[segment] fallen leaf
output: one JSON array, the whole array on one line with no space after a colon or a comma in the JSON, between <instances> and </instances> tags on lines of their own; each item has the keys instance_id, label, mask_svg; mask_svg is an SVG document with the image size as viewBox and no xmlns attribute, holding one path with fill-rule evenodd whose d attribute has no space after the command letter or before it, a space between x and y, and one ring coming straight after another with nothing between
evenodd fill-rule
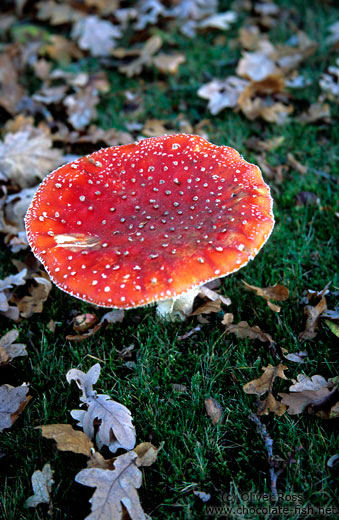
<instances>
[{"instance_id":1,"label":"fallen leaf","mask_svg":"<svg viewBox=\"0 0 339 520\"><path fill-rule=\"evenodd\" d=\"M236 107L240 96L248 84L248 81L234 76L230 76L224 80L214 80L201 86L197 93L199 97L209 100L208 107L212 115L216 115L225 108L232 108Z\"/></svg>"},{"instance_id":2,"label":"fallen leaf","mask_svg":"<svg viewBox=\"0 0 339 520\"><path fill-rule=\"evenodd\" d=\"M224 315L221 323L227 327L232 324L234 319L234 315L231 313L225 313Z\"/></svg>"},{"instance_id":3,"label":"fallen leaf","mask_svg":"<svg viewBox=\"0 0 339 520\"><path fill-rule=\"evenodd\" d=\"M122 505L126 508L131 520L146 520L146 517L142 509L136 489L140 487L142 483L142 474L136 465L137 453L132 450L116 458L114 462L114 470L107 470L99 468L85 468L76 475L75 481L83 485L96 488L95 492L90 500L92 513L85 518L121 519L123 511Z\"/></svg>"},{"instance_id":4,"label":"fallen leaf","mask_svg":"<svg viewBox=\"0 0 339 520\"><path fill-rule=\"evenodd\" d=\"M61 451L70 451L74 453L78 453L83 454L89 457L91 453L91 448L93 448L93 444L89 438L81 431L73 429L71 425L67 424L51 424L47 425L41 425L36 428L40 428L43 436L48 439L54 439L57 444L57 448Z\"/></svg>"},{"instance_id":5,"label":"fallen leaf","mask_svg":"<svg viewBox=\"0 0 339 520\"><path fill-rule=\"evenodd\" d=\"M319 390L325 387L331 386L331 384L327 382L325 378L319 375L315 375L310 378L310 377L300 373L297 377L297 380L293 380L293 385L290 386L289 390L295 392L299 392L307 390L315 391Z\"/></svg>"},{"instance_id":6,"label":"fallen leaf","mask_svg":"<svg viewBox=\"0 0 339 520\"><path fill-rule=\"evenodd\" d=\"M288 167L284 164L282 164L275 166L269 163L266 159L266 155L264 153L257 156L256 161L262 171L268 179L274 180L276 184L281 184L284 180L284 174Z\"/></svg>"},{"instance_id":7,"label":"fallen leaf","mask_svg":"<svg viewBox=\"0 0 339 520\"><path fill-rule=\"evenodd\" d=\"M76 316L73 320L73 329L77 332L82 333L87 331L96 323L98 319L96 315L94 314L87 313L85 314L81 314Z\"/></svg>"},{"instance_id":8,"label":"fallen leaf","mask_svg":"<svg viewBox=\"0 0 339 520\"><path fill-rule=\"evenodd\" d=\"M277 401L270 391L268 395L263 401L259 401L258 404L257 411L257 415L268 415L272 411L275 415L280 416L284 414L287 408L286 405L281 402Z\"/></svg>"},{"instance_id":9,"label":"fallen leaf","mask_svg":"<svg viewBox=\"0 0 339 520\"><path fill-rule=\"evenodd\" d=\"M316 194L312 192L305 191L301 191L303 192L299 192L296 196L296 206L300 207L304 206L320 204L320 200L317 194Z\"/></svg>"},{"instance_id":10,"label":"fallen leaf","mask_svg":"<svg viewBox=\"0 0 339 520\"><path fill-rule=\"evenodd\" d=\"M222 303L221 299L217 299L212 301L211 300L199 306L196 310L189 315L193 316L196 315L205 314L218 313L221 309L221 303Z\"/></svg>"},{"instance_id":11,"label":"fallen leaf","mask_svg":"<svg viewBox=\"0 0 339 520\"><path fill-rule=\"evenodd\" d=\"M281 347L281 351L283 352L284 359L285 358L293 362L300 363L304 363L305 361L305 359L308 355L309 354L305 351L301 351L294 353L289 353L286 348Z\"/></svg>"},{"instance_id":12,"label":"fallen leaf","mask_svg":"<svg viewBox=\"0 0 339 520\"><path fill-rule=\"evenodd\" d=\"M215 14L203 19L197 26L201 29L210 28L222 30L226 30L230 29L231 25L236 22L237 18L237 14L232 11L228 11L224 12Z\"/></svg>"},{"instance_id":13,"label":"fallen leaf","mask_svg":"<svg viewBox=\"0 0 339 520\"><path fill-rule=\"evenodd\" d=\"M68 382L75 380L77 385L82 392L81 402L87 404L87 410L71 410L72 417L78 421L78 426L82 427L86 435L91 439L95 438L96 443L99 449L106 444L112 453L121 448L128 450L133 449L135 445L135 430L132 424L131 413L126 407L110 399L108 395L98 394L93 390L92 385L97 382L100 374L100 366L97 362L86 374L80 370L74 369L69 370L66 376Z\"/></svg>"},{"instance_id":14,"label":"fallen leaf","mask_svg":"<svg viewBox=\"0 0 339 520\"><path fill-rule=\"evenodd\" d=\"M186 385L179 384L173 383L171 386L174 391L180 393L188 393L188 389Z\"/></svg>"},{"instance_id":15,"label":"fallen leaf","mask_svg":"<svg viewBox=\"0 0 339 520\"><path fill-rule=\"evenodd\" d=\"M257 52L248 52L244 51L242 57L238 63L236 70L237 74L245 79L249 79L256 82L261 81L265 79L269 76L275 74L276 70L276 66L273 59L267 55L263 53Z\"/></svg>"},{"instance_id":16,"label":"fallen leaf","mask_svg":"<svg viewBox=\"0 0 339 520\"><path fill-rule=\"evenodd\" d=\"M0 340L0 366L10 361L16 357L23 356L27 355L26 345L17 343L14 343L20 333L17 330L13 329L3 336Z\"/></svg>"},{"instance_id":17,"label":"fallen leaf","mask_svg":"<svg viewBox=\"0 0 339 520\"><path fill-rule=\"evenodd\" d=\"M339 337L339 325L335 322L328 319L325 319L325 322L326 324L334 335L338 337Z\"/></svg>"},{"instance_id":18,"label":"fallen leaf","mask_svg":"<svg viewBox=\"0 0 339 520\"><path fill-rule=\"evenodd\" d=\"M339 409L334 407L338 407L338 403L336 402L331 407L331 401L334 395L335 401L338 401L339 394L337 388L331 391L325 387L317 390L304 390L300 392L293 392L289 394L285 393L279 393L279 396L282 397L282 403L288 407L287 412L288 414L293 415L300 414L307 408L310 414L314 413L322 418L327 419L338 417Z\"/></svg>"},{"instance_id":19,"label":"fallen leaf","mask_svg":"<svg viewBox=\"0 0 339 520\"><path fill-rule=\"evenodd\" d=\"M118 26L114 25L110 22L102 19L95 15L91 15L77 20L72 29L72 37L78 41L78 44L81 49L90 51L91 55L96 57L99 56L109 56L116 45L116 39L120 38L122 34Z\"/></svg>"},{"instance_id":20,"label":"fallen leaf","mask_svg":"<svg viewBox=\"0 0 339 520\"><path fill-rule=\"evenodd\" d=\"M67 109L68 119L69 121L76 130L81 130L88 126L91 121L97 117L96 106L99 102L99 97L95 88L90 85L82 89L79 89L76 93L68 95L63 102Z\"/></svg>"},{"instance_id":21,"label":"fallen leaf","mask_svg":"<svg viewBox=\"0 0 339 520\"><path fill-rule=\"evenodd\" d=\"M153 58L157 51L161 48L162 44L162 40L159 35L155 35L148 39L142 49L137 51L138 57L130 62L129 64L120 66L119 71L125 74L129 77L135 76L140 74L145 66L149 66L153 64ZM117 55L117 53L114 54Z\"/></svg>"},{"instance_id":22,"label":"fallen leaf","mask_svg":"<svg viewBox=\"0 0 339 520\"><path fill-rule=\"evenodd\" d=\"M208 414L212 421L213 425L215 425L222 422L223 411L221 406L217 400L213 398L208 398L206 399L205 400L205 406L207 414Z\"/></svg>"},{"instance_id":23,"label":"fallen leaf","mask_svg":"<svg viewBox=\"0 0 339 520\"><path fill-rule=\"evenodd\" d=\"M12 184L17 184L22 188L26 188L34 185L51 171L62 164L63 160L61 151L56 149L52 149L52 140L46 133L38 128L35 128L33 132L25 130L14 133L8 133L5 138L2 144L0 141L0 167L1 171Z\"/></svg>"},{"instance_id":24,"label":"fallen leaf","mask_svg":"<svg viewBox=\"0 0 339 520\"><path fill-rule=\"evenodd\" d=\"M288 379L283 372L289 368L285 365L279 364L275 367L270 364L266 367L262 367L264 374L258 379L249 382L244 385L243 390L248 394L255 394L260 396L267 392L267 391L271 391L274 381L278 377L286 380Z\"/></svg>"},{"instance_id":25,"label":"fallen leaf","mask_svg":"<svg viewBox=\"0 0 339 520\"><path fill-rule=\"evenodd\" d=\"M99 323L95 324L95 321L89 326L94 325L94 326L81 333L79 333L76 335L66 335L66 339L70 341L82 341L93 335L100 330L106 320L109 323L113 323L122 322L124 318L124 311L120 309L115 309L117 310L110 311L104 314L101 319ZM81 316L86 316L85 314ZM93 316L95 315L90 315ZM83 318L78 318L81 319Z\"/></svg>"},{"instance_id":26,"label":"fallen leaf","mask_svg":"<svg viewBox=\"0 0 339 520\"><path fill-rule=\"evenodd\" d=\"M267 151L272 151L276 149L282 145L285 140L285 136L277 136L277 137L270 139L268 139L264 141L258 138L254 137L249 138L246 142L246 146L251 149L258 152Z\"/></svg>"},{"instance_id":27,"label":"fallen leaf","mask_svg":"<svg viewBox=\"0 0 339 520\"><path fill-rule=\"evenodd\" d=\"M153 60L153 65L161 72L165 74L169 73L172 74L177 74L180 65L186 61L186 57L182 54L178 54L168 55L163 53L159 53Z\"/></svg>"},{"instance_id":28,"label":"fallen leaf","mask_svg":"<svg viewBox=\"0 0 339 520\"><path fill-rule=\"evenodd\" d=\"M35 507L41 503L45 503L49 504L51 500L50 493L51 495L52 486L54 482L53 479L53 472L49 463L46 463L43 468L42 471L38 470L33 473L31 479L34 495L30 496L25 502L25 507Z\"/></svg>"},{"instance_id":29,"label":"fallen leaf","mask_svg":"<svg viewBox=\"0 0 339 520\"><path fill-rule=\"evenodd\" d=\"M46 0L38 2L37 6L38 8L37 17L39 20L48 21L52 25L61 25L70 23L78 20L83 17L81 11L76 10L66 3L57 3L52 0Z\"/></svg>"},{"instance_id":30,"label":"fallen leaf","mask_svg":"<svg viewBox=\"0 0 339 520\"><path fill-rule=\"evenodd\" d=\"M20 312L20 316L27 318L31 317L35 313L41 313L43 310L43 305L47 299L52 288L52 284L47 274L41 271L41 275L33 274L32 278L37 285L32 285L28 290L29 294L21 298L13 297L12 299L16 304Z\"/></svg>"},{"instance_id":31,"label":"fallen leaf","mask_svg":"<svg viewBox=\"0 0 339 520\"><path fill-rule=\"evenodd\" d=\"M336 60L336 65L329 67L327 73L322 74L319 83L320 86L327 98L333 101L338 102L339 98L339 57Z\"/></svg>"},{"instance_id":32,"label":"fallen leaf","mask_svg":"<svg viewBox=\"0 0 339 520\"><path fill-rule=\"evenodd\" d=\"M18 68L15 65L17 61L17 48L9 46L6 51L2 50L0 54L0 105L12 115L17 114L20 101L26 93L25 89L20 85Z\"/></svg>"},{"instance_id":33,"label":"fallen leaf","mask_svg":"<svg viewBox=\"0 0 339 520\"><path fill-rule=\"evenodd\" d=\"M275 305L270 302L270 300L282 301L286 301L289 296L289 291L284 285L278 284L264 288L257 287L249 284L243 280L244 285L247 290L255 292L259 296L265 299L270 309L276 312L280 312L280 307Z\"/></svg>"},{"instance_id":34,"label":"fallen leaf","mask_svg":"<svg viewBox=\"0 0 339 520\"><path fill-rule=\"evenodd\" d=\"M292 153L289 152L287 155L287 162L293 169L297 171L301 174L304 175L306 174L308 170L307 166L302 164L298 161L295 158Z\"/></svg>"},{"instance_id":35,"label":"fallen leaf","mask_svg":"<svg viewBox=\"0 0 339 520\"><path fill-rule=\"evenodd\" d=\"M18 387L13 387L9 385L2 385L0 388L0 432L4 431L3 430L11 427L30 400L32 396L27 396L28 390L29 390L27 385L23 385Z\"/></svg>"},{"instance_id":36,"label":"fallen leaf","mask_svg":"<svg viewBox=\"0 0 339 520\"><path fill-rule=\"evenodd\" d=\"M319 324L319 320L321 315L327 308L325 296L322 296L319 302L316 306L306 305L304 308L304 312L307 317L306 319L305 330L299 334L299 339L303 340L307 340L314 339L317 334L317 329Z\"/></svg>"},{"instance_id":37,"label":"fallen leaf","mask_svg":"<svg viewBox=\"0 0 339 520\"><path fill-rule=\"evenodd\" d=\"M149 442L143 442L136 446L134 450L137 454L138 458L136 459L135 463L138 467L142 466L147 467L145 466L150 466L156 461L158 453L161 447L158 449Z\"/></svg>"},{"instance_id":38,"label":"fallen leaf","mask_svg":"<svg viewBox=\"0 0 339 520\"><path fill-rule=\"evenodd\" d=\"M310 105L307 111L303 112L298 118L298 122L299 121L306 124L316 122L323 119L327 123L329 123L331 118L330 105L326 103L317 102Z\"/></svg>"},{"instance_id":39,"label":"fallen leaf","mask_svg":"<svg viewBox=\"0 0 339 520\"><path fill-rule=\"evenodd\" d=\"M264 332L257 326L250 327L246 321L242 321L237 324L230 324L226 329L226 333L234 333L237 337L242 338L258 339L262 342L268 342L271 344L275 343L273 339L269 334Z\"/></svg>"}]
</instances>

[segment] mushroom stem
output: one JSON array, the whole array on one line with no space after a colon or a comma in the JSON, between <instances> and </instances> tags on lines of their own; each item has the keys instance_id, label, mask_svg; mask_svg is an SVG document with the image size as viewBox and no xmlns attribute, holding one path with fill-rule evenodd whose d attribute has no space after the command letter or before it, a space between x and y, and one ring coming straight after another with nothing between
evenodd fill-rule
<instances>
[{"instance_id":1,"label":"mushroom stem","mask_svg":"<svg viewBox=\"0 0 339 520\"><path fill-rule=\"evenodd\" d=\"M195 297L199 294L200 288L196 287L177 297L158 302L156 312L158 317L166 321L184 321L187 316L192 312L193 305Z\"/></svg>"}]
</instances>

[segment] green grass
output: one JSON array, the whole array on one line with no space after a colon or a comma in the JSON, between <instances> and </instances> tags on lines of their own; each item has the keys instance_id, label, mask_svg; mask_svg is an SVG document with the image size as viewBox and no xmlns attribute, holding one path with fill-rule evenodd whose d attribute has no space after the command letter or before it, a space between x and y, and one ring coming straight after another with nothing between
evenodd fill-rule
<instances>
[{"instance_id":1,"label":"green grass","mask_svg":"<svg viewBox=\"0 0 339 520\"><path fill-rule=\"evenodd\" d=\"M278 363L264 344L225 334L220 315L210 317L210 322L194 335L180 342L178 337L197 325L195 317L177 325L159 322L152 307L128 311L123 323L109 326L84 342L72 343L65 340L74 312L92 311L92 307L54 288L42 313L14 325L0 316L1 335L14 326L20 330L20 341L27 344L28 356L0 369L1 383L17 385L28 381L33 399L14 426L0 436L2 495L0 499L0 517L7 520L48 519L46 506L30 510L23 509L24 500L31 494L30 475L49 461L54 471L53 506L55 519L81 520L89 511L88 501L93 491L74 483L74 475L86 465L86 457L57 451L53 441L43 439L37 425L55 423L75 423L68 412L78 406L78 390L66 382L65 374L71 367L87 371L100 358L102 369L97 390L124 404L131 410L139 442L151 440L154 445L165 444L154 465L143 470L143 483L140 494L144 509L154 520L203 518L205 507L193 493L194 489L210 492L212 498L208 504L223 505L222 493L250 492L263 493L271 491L265 446L248 417L255 409L255 398L244 393L241 386L261 375L261 366ZM141 109L137 116L140 124L150 118L165 120L175 126L179 112L193 125L205 117L211 120L209 138L212 142L234 146L250 161L255 157L246 146L246 139L254 135L266 139L282 135L285 139L282 146L266 155L271 164L284 164L288 151L309 168L305 176L291 169L280 186L270 181L275 202L276 226L271 238L255 260L237 274L223 280L221 290L231 298L235 321L245 320L271 334L279 346L292 351L307 349L309 356L303 366L288 362L288 377L293 378L301 372L332 377L336 374L338 352L335 348L335 336L323 325L315 340L301 344L298 337L305 320L300 299L306 289L320 290L331 280L334 294L338 289L337 221L335 203L338 193L335 180L339 138L338 107L331 103L332 124L301 125L294 118L308 102L316 100L319 94L317 83L320 73L335 61L324 44L327 26L335 21L339 11L320 2L298 1L294 6L296 19L309 36L320 42L319 50L300 68L314 80L311 86L297 94L300 104L288 124L280 126L249 120L227 109L214 118L208 113L205 101L196 96L196 88L214 76L226 76L232 72L241 52L231 46L241 22L232 30L225 44L214 45L215 34L200 35L192 42L174 32L172 37L180 51L188 55L177 76L166 81L153 70L145 71L141 85L138 78L128 80L114 69L110 71L111 89L100 106L98 125L124 129L124 122L135 118L125 108L124 90L140 91ZM295 416L266 416L262 419L274 441L274 456L284 459L298 446L304 447L296 456L297 463L286 468L278 482L278 492L302 494L304 502L319 506L335 505L337 476L326 462L339 448L335 421L324 421L306 414ZM270 311L264 301L242 288L241 280L261 287L281 282L290 289L290 297L279 315ZM204 399L210 396L216 398L224 409L224 423L214 427L204 411ZM320 205L296 207L295 198L300 191L313 191L320 199ZM13 272L8 251L0 247L0 277ZM282 25L271 31L273 42L283 42L291 36L291 30ZM131 367L118 357L118 350L135 343ZM288 390L288 382L276 381L274 393ZM176 393L172 383L187 385L188 393ZM51 319L59 323L54 334L46 326ZM328 308L335 308L335 294L328 297ZM83 69L95 67L94 63L83 61Z\"/></svg>"}]
</instances>

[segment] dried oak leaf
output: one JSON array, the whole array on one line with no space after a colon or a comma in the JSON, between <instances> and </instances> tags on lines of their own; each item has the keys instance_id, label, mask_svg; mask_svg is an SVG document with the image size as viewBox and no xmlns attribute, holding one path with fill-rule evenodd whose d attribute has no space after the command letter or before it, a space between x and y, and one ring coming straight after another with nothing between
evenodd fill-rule
<instances>
[{"instance_id":1,"label":"dried oak leaf","mask_svg":"<svg viewBox=\"0 0 339 520\"><path fill-rule=\"evenodd\" d=\"M244 385L243 390L248 394L255 394L259 396L263 395L267 391L271 389L276 378L276 376L286 380L288 379L283 372L289 368L285 365L279 364L275 367L270 364L266 367L261 367L264 372L260 378L249 382Z\"/></svg>"},{"instance_id":2,"label":"dried oak leaf","mask_svg":"<svg viewBox=\"0 0 339 520\"><path fill-rule=\"evenodd\" d=\"M257 414L260 415L267 414L271 411L280 416L284 414L286 410L286 407L283 403L276 400L272 393L273 384L276 378L279 377L283 379L287 379L284 373L287 367L279 363L276 367L269 365L266 367L262 367L264 374L258 379L252 381L244 385L243 389L246 393L260 396L268 391L268 396L262 401L258 400L258 405Z\"/></svg>"},{"instance_id":3,"label":"dried oak leaf","mask_svg":"<svg viewBox=\"0 0 339 520\"><path fill-rule=\"evenodd\" d=\"M299 373L297 380L289 389L291 393L279 393L279 396L283 398L282 401L288 408L287 412L291 415L302 413L306 408L310 414L315 414L321 418L328 419L339 417L339 391L334 379L327 381L321 376L317 375L309 377ZM332 390L328 389L334 386Z\"/></svg>"},{"instance_id":4,"label":"dried oak leaf","mask_svg":"<svg viewBox=\"0 0 339 520\"><path fill-rule=\"evenodd\" d=\"M42 471L38 470L33 473L31 479L34 494L27 499L25 503L25 507L35 507L41 503L45 503L49 504L51 500L50 496L53 483L53 471L52 471L49 463L46 463L43 468Z\"/></svg>"},{"instance_id":5,"label":"dried oak leaf","mask_svg":"<svg viewBox=\"0 0 339 520\"><path fill-rule=\"evenodd\" d=\"M197 93L199 97L209 100L208 107L212 115L216 115L225 108L232 108L236 107L240 96L249 83L248 81L234 76L230 76L224 80L214 80L201 86Z\"/></svg>"},{"instance_id":6,"label":"dried oak leaf","mask_svg":"<svg viewBox=\"0 0 339 520\"><path fill-rule=\"evenodd\" d=\"M239 76L249 79L256 82L261 81L265 79L269 76L275 74L276 70L276 66L273 59L268 55L261 52L243 52L243 56L238 63L236 71Z\"/></svg>"},{"instance_id":7,"label":"dried oak leaf","mask_svg":"<svg viewBox=\"0 0 339 520\"><path fill-rule=\"evenodd\" d=\"M16 297L12 297L11 301L15 302L20 312L20 315L25 318L29 318L35 313L41 313L43 310L43 305L47 299L52 288L52 284L47 274L47 273L41 271L40 274L33 274L32 278L37 285L30 286L28 290L29 294L21 298Z\"/></svg>"},{"instance_id":8,"label":"dried oak leaf","mask_svg":"<svg viewBox=\"0 0 339 520\"><path fill-rule=\"evenodd\" d=\"M114 469L110 470L98 468L88 468L84 469L75 476L75 481L83 485L96 488L95 492L90 500L92 513L86 517L89 520L101 519L104 520L118 520L123 518L123 505L127 510L131 520L146 520L146 517L141 506L138 495L136 490L142 485L142 474L136 465L137 453L132 450L116 458L114 462Z\"/></svg>"},{"instance_id":9,"label":"dried oak leaf","mask_svg":"<svg viewBox=\"0 0 339 520\"><path fill-rule=\"evenodd\" d=\"M68 120L76 130L81 130L88 126L91 121L97 117L96 106L99 102L99 97L97 93L97 89L90 85L83 89L79 89L76 93L68 95L63 102L67 108Z\"/></svg>"},{"instance_id":10,"label":"dried oak leaf","mask_svg":"<svg viewBox=\"0 0 339 520\"><path fill-rule=\"evenodd\" d=\"M19 78L19 73L16 66L15 53L18 51L13 48L9 48L8 52L0 52L0 106L7 110L12 115L17 114L19 103L26 93L24 88L20 85Z\"/></svg>"},{"instance_id":11,"label":"dried oak leaf","mask_svg":"<svg viewBox=\"0 0 339 520\"><path fill-rule=\"evenodd\" d=\"M205 408L207 413L211 419L214 426L215 424L221 423L223 415L223 410L220 404L216 399L212 398L208 398L206 399L205 400Z\"/></svg>"},{"instance_id":12,"label":"dried oak leaf","mask_svg":"<svg viewBox=\"0 0 339 520\"><path fill-rule=\"evenodd\" d=\"M25 268L15 275L9 275L4 279L0 281L0 313L6 317L15 321L19 320L19 311L18 306L10 305L9 301L12 297L11 289L16 286L25 285L27 277L27 268Z\"/></svg>"},{"instance_id":13,"label":"dried oak leaf","mask_svg":"<svg viewBox=\"0 0 339 520\"><path fill-rule=\"evenodd\" d=\"M95 316L93 315L81 315L77 317L80 320L84 320L82 323L84 329L82 332L78 327L78 331L73 325L75 331L82 333L75 335L67 335L65 339L72 341L81 341L93 335L100 330L106 320L109 324L113 323L122 322L124 318L125 312L121 309L115 309L108 312L103 315L99 323L95 324L94 318L88 318L88 316ZM85 330L88 324L91 327L93 324L94 326Z\"/></svg>"},{"instance_id":14,"label":"dried oak leaf","mask_svg":"<svg viewBox=\"0 0 339 520\"><path fill-rule=\"evenodd\" d=\"M72 369L68 371L66 378L69 383L74 379L82 394L80 400L87 405L87 410L72 410L71 415L83 429L85 434L92 440L94 436L99 449L104 445L108 446L112 454L120 448L128 450L133 449L135 445L135 430L132 424L131 413L126 407L110 399L108 395L98 394L92 388L93 384L97 382L100 374L100 366L97 362L86 374L80 370Z\"/></svg>"},{"instance_id":15,"label":"dried oak leaf","mask_svg":"<svg viewBox=\"0 0 339 520\"><path fill-rule=\"evenodd\" d=\"M257 339L263 342L268 342L271 344L275 343L273 339L269 334L264 332L257 326L251 327L246 321L242 321L237 324L231 324L227 326L226 331L228 333L234 333L237 337L242 338Z\"/></svg>"},{"instance_id":16,"label":"dried oak leaf","mask_svg":"<svg viewBox=\"0 0 339 520\"><path fill-rule=\"evenodd\" d=\"M29 389L27 385L23 385L18 387L13 387L7 384L0 386L0 433L5 429L10 428L24 409L32 397L27 395Z\"/></svg>"},{"instance_id":17,"label":"dried oak leaf","mask_svg":"<svg viewBox=\"0 0 339 520\"><path fill-rule=\"evenodd\" d=\"M144 66L149 66L153 64L154 56L162 46L162 40L158 34L149 38L145 43L144 47L141 49L123 52L125 51L123 49L119 49L113 54L118 57L122 57L127 56L131 54L137 54L138 57L130 62L129 64L120 66L119 71L125 74L129 77L135 76L140 74Z\"/></svg>"},{"instance_id":18,"label":"dried oak leaf","mask_svg":"<svg viewBox=\"0 0 339 520\"><path fill-rule=\"evenodd\" d=\"M327 309L326 299L325 296L322 296L319 302L316 306L306 305L304 308L304 312L307 317L306 319L305 330L299 334L299 339L303 340L315 338L317 334L317 330L321 314Z\"/></svg>"},{"instance_id":19,"label":"dried oak leaf","mask_svg":"<svg viewBox=\"0 0 339 520\"><path fill-rule=\"evenodd\" d=\"M305 360L303 359L306 358L308 355L309 354L305 351L301 351L293 353L289 353L288 350L282 347L281 350L283 354L284 358L297 363L304 363Z\"/></svg>"},{"instance_id":20,"label":"dried oak leaf","mask_svg":"<svg viewBox=\"0 0 339 520\"><path fill-rule=\"evenodd\" d=\"M274 304L269 300L283 301L287 300L289 296L289 291L284 285L278 284L264 288L257 287L249 284L243 280L244 285L247 290L255 292L259 296L265 299L269 308L275 312L280 312L280 307Z\"/></svg>"},{"instance_id":21,"label":"dried oak leaf","mask_svg":"<svg viewBox=\"0 0 339 520\"><path fill-rule=\"evenodd\" d=\"M36 428L40 428L43 436L48 439L54 439L57 444L57 448L61 451L69 451L86 455L89 458L91 453L91 448L93 448L93 444L84 432L78 430L74 430L70 424L50 424L48 425L41 425Z\"/></svg>"},{"instance_id":22,"label":"dried oak leaf","mask_svg":"<svg viewBox=\"0 0 339 520\"><path fill-rule=\"evenodd\" d=\"M37 17L39 20L48 21L52 25L59 25L74 22L82 18L84 16L81 12L74 9L66 3L57 3L52 0L44 0L37 3L38 10Z\"/></svg>"},{"instance_id":23,"label":"dried oak leaf","mask_svg":"<svg viewBox=\"0 0 339 520\"><path fill-rule=\"evenodd\" d=\"M40 54L46 55L53 60L60 63L68 64L73 58L78 60L83 57L83 53L76 44L63 36L53 34L55 35L49 35L48 42L41 48Z\"/></svg>"},{"instance_id":24,"label":"dried oak leaf","mask_svg":"<svg viewBox=\"0 0 339 520\"><path fill-rule=\"evenodd\" d=\"M62 154L60 150L51 148L52 144L51 138L43 131L39 128L35 128L34 131L26 130L19 131L15 133L8 133L5 137L4 141L0 143L0 169L10 183L19 185L23 189L34 185L48 173L53 170L63 162Z\"/></svg>"},{"instance_id":25,"label":"dried oak leaf","mask_svg":"<svg viewBox=\"0 0 339 520\"><path fill-rule=\"evenodd\" d=\"M92 56L109 56L116 45L115 39L121 38L122 34L118 26L114 25L110 22L102 19L95 15L91 15L77 20L72 29L72 38L76 39L80 48L84 50L88 50Z\"/></svg>"},{"instance_id":26,"label":"dried oak leaf","mask_svg":"<svg viewBox=\"0 0 339 520\"><path fill-rule=\"evenodd\" d=\"M20 333L17 330L13 329L6 334L0 338L0 366L10 361L16 357L23 356L27 355L26 346L25 344L14 343Z\"/></svg>"}]
</instances>

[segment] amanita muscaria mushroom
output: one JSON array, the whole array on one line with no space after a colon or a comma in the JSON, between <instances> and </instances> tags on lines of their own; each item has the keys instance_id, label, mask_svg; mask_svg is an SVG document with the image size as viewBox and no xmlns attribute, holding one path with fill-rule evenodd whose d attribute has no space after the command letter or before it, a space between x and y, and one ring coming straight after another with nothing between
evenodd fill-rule
<instances>
[{"instance_id":1,"label":"amanita muscaria mushroom","mask_svg":"<svg viewBox=\"0 0 339 520\"><path fill-rule=\"evenodd\" d=\"M44 265L52 280L59 288L82 300L104 307L131 308L158 302L158 314L169 317L175 312L189 313L200 286L207 282L237 271L256 255L269 237L274 225L270 190L263 180L258 167L245 161L236 150L226 146L215 146L199 136L179 134L146 139L134 144L106 148L62 166L47 176L38 188L25 218L28 240L35 255Z\"/></svg>"}]
</instances>

